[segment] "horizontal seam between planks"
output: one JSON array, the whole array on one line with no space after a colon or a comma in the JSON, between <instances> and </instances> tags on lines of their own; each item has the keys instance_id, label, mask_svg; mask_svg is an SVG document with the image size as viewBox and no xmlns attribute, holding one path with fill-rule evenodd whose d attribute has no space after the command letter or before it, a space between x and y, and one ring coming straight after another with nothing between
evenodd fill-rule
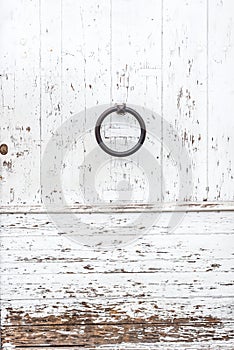
<instances>
[{"instance_id":1,"label":"horizontal seam between planks","mask_svg":"<svg viewBox=\"0 0 234 350\"><path fill-rule=\"evenodd\" d=\"M102 322L92 323L88 322L80 323L65 323L37 324L33 323L27 324L7 325L3 325L4 328L21 328L19 327L26 328L30 326L37 328L36 327L40 328L41 327L55 327L76 326L112 326L133 325L150 325L148 326L157 325L164 325L171 326L176 325L189 326L193 325L194 326L200 326L206 324L211 324L220 325L227 324L234 325L234 321L232 319L228 319L224 318L226 319L221 319L218 321L205 321L192 320L189 322L178 322L180 321L170 322L167 321L163 322L152 322L151 320L143 322L118 322L114 323Z\"/></svg>"},{"instance_id":2,"label":"horizontal seam between planks","mask_svg":"<svg viewBox=\"0 0 234 350\"><path fill-rule=\"evenodd\" d=\"M211 270L207 271L203 270L198 270L194 271L190 270L182 270L184 271L179 270L175 270L171 269L170 271L161 269L160 270L152 271L147 271L149 270L143 271L113 271L106 271L108 272L102 271L92 271L82 272L82 271L75 273L52 273L33 273L33 276L44 276L51 275L55 276L72 275L74 278L74 275L78 276L82 275L86 275L97 274L97 275L102 274L106 275L107 274L155 274L159 273L170 274L175 273L179 274L186 273L196 274L196 273L200 274L207 273L212 273L219 274L230 273L233 271L228 271L222 270L224 271L216 270ZM18 273L14 273L12 274L9 273L5 274L0 274L0 276L32 276L32 273L24 273L22 274Z\"/></svg>"},{"instance_id":3,"label":"horizontal seam between planks","mask_svg":"<svg viewBox=\"0 0 234 350\"><path fill-rule=\"evenodd\" d=\"M123 213L143 213L141 212L148 213L171 213L176 212L189 213L216 212L218 213L223 212L233 212L234 214L234 209L232 208L219 208L221 209L213 208L193 208L189 209L170 209L166 210L164 209L160 210L148 209L130 209L124 210L126 209L110 210L102 210L104 211L99 210L95 211L94 209L90 210L81 210L59 211L6 211L0 211L0 215L13 214L29 214L31 215L36 214L40 215L41 214L72 214L70 213L77 214L98 214Z\"/></svg>"},{"instance_id":4,"label":"horizontal seam between planks","mask_svg":"<svg viewBox=\"0 0 234 350\"><path fill-rule=\"evenodd\" d=\"M157 300L164 299L170 300L172 299L189 300L194 299L192 300L199 299L212 299L210 300L217 299L234 299L234 295L227 295L223 296L223 295L214 296L206 295L200 295L194 296L190 295L192 296L157 296ZM43 298L16 298L10 299L0 298L0 303L4 302L3 303L15 301L45 301L45 298L41 297ZM76 297L70 298L63 298L65 297L57 298L50 298L46 297L46 301L56 301L63 300L61 301L68 300L77 300L77 298ZM150 301L155 302L155 298L153 299L141 297L136 296L142 301ZM98 300L102 297L100 296L96 297L88 297L89 301L96 301ZM109 300L120 300L120 299L119 295L118 297L109 297L105 299ZM125 297L122 297L121 300L125 299L130 297L128 296ZM80 299L82 300L86 300L88 299L84 297ZM129 296L132 298L136 297L135 295L131 295L133 296ZM133 302L128 302L131 303Z\"/></svg>"}]
</instances>

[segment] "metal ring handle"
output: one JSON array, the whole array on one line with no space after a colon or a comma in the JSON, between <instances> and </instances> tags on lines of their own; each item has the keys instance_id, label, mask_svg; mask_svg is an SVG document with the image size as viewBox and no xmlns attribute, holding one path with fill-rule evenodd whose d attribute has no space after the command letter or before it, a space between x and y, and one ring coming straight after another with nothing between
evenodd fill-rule
<instances>
[{"instance_id":1,"label":"metal ring handle","mask_svg":"<svg viewBox=\"0 0 234 350\"><path fill-rule=\"evenodd\" d=\"M95 134L97 142L99 145L104 151L110 155L117 157L125 157L130 155L136 152L143 144L145 140L146 134L146 127L144 121L138 112L131 108L126 106L125 104L121 105L117 105L106 110L100 115L96 123L95 130ZM139 139L135 146L134 146L130 149L126 151L121 152L115 151L106 146L103 141L100 133L101 125L105 118L113 112L117 112L117 114L123 114L128 113L134 116L137 120L140 126L141 130L140 138Z\"/></svg>"}]
</instances>

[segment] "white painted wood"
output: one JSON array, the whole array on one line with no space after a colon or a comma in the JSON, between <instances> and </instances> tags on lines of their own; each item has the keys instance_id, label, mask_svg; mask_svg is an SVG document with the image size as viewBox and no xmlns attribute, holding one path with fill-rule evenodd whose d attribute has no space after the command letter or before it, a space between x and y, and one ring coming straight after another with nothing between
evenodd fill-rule
<instances>
[{"instance_id":1,"label":"white painted wood","mask_svg":"<svg viewBox=\"0 0 234 350\"><path fill-rule=\"evenodd\" d=\"M232 350L233 346L232 341L226 342L222 342L205 341L201 342L195 342L191 343L185 342L181 342L177 343L167 342L155 344L149 343L138 343L136 345L129 343L122 343L121 345L111 344L98 346L92 347L94 348L89 347L90 350L98 349L99 350L143 350L179 350L183 349L190 350L203 350L205 346L205 348L211 350L223 350L224 348L228 350ZM80 350L75 346L73 347L64 347L63 350ZM10 350L13 348L5 346L4 350ZM45 350L53 349L53 347L44 347ZM34 347L35 350L41 350L41 347ZM20 348L19 346L18 350L23 350L26 348Z\"/></svg>"},{"instance_id":2,"label":"white painted wood","mask_svg":"<svg viewBox=\"0 0 234 350\"><path fill-rule=\"evenodd\" d=\"M7 155L0 155L1 206L0 210L1 292L2 349L7 350L16 347L54 349L63 348L130 349L233 349L233 240L234 226L233 203L233 110L234 6L232 0L174 0L148 0L146 5L139 0L102 1L46 0L13 0L0 3L0 103L1 123L0 144L7 143L9 150ZM95 195L89 196L90 175L96 168L90 161L89 152L96 146L93 129L98 113L90 112L89 108L112 105L117 102L142 106L146 114L144 118L149 125L148 109L158 118L154 126L147 128L148 134L144 147L154 155L155 164L150 164L156 183L154 188L149 188L145 172L141 170L144 158L139 153L134 164L107 157L107 165L99 164L101 168L95 184L104 201L99 204ZM50 215L43 204L43 196L60 190L56 182L50 190L42 183L44 152L48 152L47 143L57 133L56 154L52 155L51 161L66 155L51 171L61 170L62 186L68 206L51 217L56 208L52 206ZM137 132L129 116L123 118L129 124L121 129L125 137L115 138L119 130L110 128L109 122L114 123L119 119L113 116L105 124L104 137L113 147L127 146L136 139ZM179 185L186 187L190 180L178 173L187 166L182 156L185 149L188 153L192 172L192 191L178 198ZM56 216L66 220L72 212L80 222L88 225L89 231L83 231L67 223L65 231L56 226ZM125 183L125 192L133 193L133 197L117 202L120 181ZM147 232L144 225L134 220L141 215L148 220L158 217ZM83 111L83 116L77 122L79 126L66 124L67 134L61 129L69 119ZM154 191L153 201L147 204L147 194ZM171 218L174 214L180 218L174 228ZM153 140L151 133L157 125L157 137ZM82 134L81 140L70 144L78 134ZM72 234L69 239L66 234L66 229ZM173 151L180 157L173 159Z\"/></svg>"},{"instance_id":3,"label":"white painted wood","mask_svg":"<svg viewBox=\"0 0 234 350\"><path fill-rule=\"evenodd\" d=\"M209 1L208 44L208 73L209 89L208 114L208 153L209 181L209 200L234 200L234 175L233 171L234 157L234 121L233 117L234 101L233 61L234 59L234 22L233 18L234 8L234 3L230 0L222 1Z\"/></svg>"},{"instance_id":4,"label":"white painted wood","mask_svg":"<svg viewBox=\"0 0 234 350\"><path fill-rule=\"evenodd\" d=\"M0 214L23 214L32 213L36 214L57 213L68 213L72 212L77 213L121 213L138 213L142 212L161 213L167 213L180 212L184 213L197 212L216 212L216 213L220 211L225 212L232 212L234 209L234 202L228 202L185 202L181 203L171 202L163 203L142 204L140 203L116 205L117 204L87 205L78 204L72 205L68 205L62 210L56 208L52 208L49 212L43 205L33 206L9 206L9 205L0 207Z\"/></svg>"},{"instance_id":5,"label":"white painted wood","mask_svg":"<svg viewBox=\"0 0 234 350\"><path fill-rule=\"evenodd\" d=\"M86 108L104 103L114 103L118 100L141 105L163 114L162 118L171 123L182 139L180 147L187 148L192 162L194 192L186 200L207 200L207 189L210 200L233 200L233 194L230 190L233 181L232 166L232 121L230 117L232 109L232 83L230 74L233 51L232 35L233 31L232 11L233 5L231 0L207 2L187 2L151 1L143 8L141 2L111 2L106 0L100 4L96 1L88 8L84 1L37 2L28 4L28 0L6 5L2 4L2 30L8 34L1 36L1 59L2 109L3 117L1 142L6 142L9 147L9 155L2 157L2 192L4 199L3 204L35 204L40 202L40 156L40 137L42 142L42 155L46 143L57 127L71 115ZM164 201L175 201L178 194L178 173L166 147L161 131L162 146L161 153L158 145L153 151L165 176ZM136 25L136 20L145 25ZM199 17L199 30L197 30L197 21ZM42 133L40 134L40 115ZM58 150L62 148L62 144L58 145ZM223 95L220 99L220 89Z\"/></svg>"},{"instance_id":6,"label":"white painted wood","mask_svg":"<svg viewBox=\"0 0 234 350\"><path fill-rule=\"evenodd\" d=\"M111 84L111 103L122 103L140 105L149 109L159 114L161 109L161 1L155 1L151 0L147 1L147 6L142 6L142 2L133 0L127 1L122 0L120 1L111 1L111 73L112 77ZM145 144L150 144L150 151L153 155L155 159L155 165L152 164L154 175L157 182L155 186L155 195L154 202L161 201L160 182L161 182L160 159L160 150L161 152L160 140L161 128L157 132L159 139L153 142L146 140ZM140 181L135 168L126 169L126 166L123 161L119 169L123 172L126 172L126 178L137 179L139 190L133 187L133 193L138 190L141 195L140 189L148 187L145 182L147 175L140 176ZM137 166L145 168L140 157L137 160ZM116 163L111 162L111 172L115 174ZM149 133L154 131L148 128ZM145 119L149 116L146 113Z\"/></svg>"},{"instance_id":7,"label":"white painted wood","mask_svg":"<svg viewBox=\"0 0 234 350\"><path fill-rule=\"evenodd\" d=\"M56 320L56 316L63 315L65 323L69 324L69 313L76 311L77 323L90 315L94 315L94 324L106 322L111 323L117 323L120 316L122 322L126 321L130 316L140 317L144 320L157 313L158 318L163 320L174 317L180 318L192 316L197 318L202 317L208 317L212 314L215 317L231 321L233 317L232 299L227 297L220 300L220 298L199 297L187 298L161 298L153 299L140 297L136 300L126 297L119 299L113 299L91 298L87 299L83 297L78 300L67 296L66 299L53 299L44 301L43 299L33 300L15 300L3 302L4 309L2 315L3 325L17 325L17 312L21 311L25 316L22 320L22 325L30 324L27 316L32 317L36 315L35 324L38 325L45 323L45 317L49 317L51 314L55 316L54 319L50 319L52 324L58 324L59 320ZM11 316L11 320L8 319L12 310L16 313ZM116 315L111 310L116 310Z\"/></svg>"},{"instance_id":8,"label":"white painted wood","mask_svg":"<svg viewBox=\"0 0 234 350\"><path fill-rule=\"evenodd\" d=\"M233 292L233 274L220 272L209 271L205 274L197 272L171 273L148 273L134 274L130 273L116 274L64 274L62 279L60 275L51 275L49 279L47 275L25 275L23 279L19 275L1 277L1 282L4 286L4 290L1 291L2 300L8 300L10 295L10 299L19 299L23 300L37 298L64 298L68 295L78 299L82 296L91 297L102 297L108 294L108 298L120 298L126 296L138 298L142 295L153 298L164 297L187 297L198 296L221 297L232 296ZM93 284L93 288L89 287Z\"/></svg>"},{"instance_id":9,"label":"white painted wood","mask_svg":"<svg viewBox=\"0 0 234 350\"><path fill-rule=\"evenodd\" d=\"M159 215L157 219L148 233L142 232L141 236L146 237L149 235L167 235L169 234L174 235L178 234L188 236L195 234L199 235L210 234L233 234L234 230L234 216L232 211L208 212L189 212L182 215L180 224L171 231L168 225L171 215L171 213L146 212L144 215L149 216ZM58 238L58 234L61 234L56 225L47 214L23 213L15 214L11 213L9 214L1 214L2 221L1 232L1 238L4 242L5 237L20 237L24 239L28 237L41 236L53 236ZM109 230L114 227L112 226L125 224L127 219L129 220L128 227L132 230L134 230L134 225L131 229L131 218L139 215L138 212L127 211L126 213L108 213L92 213L80 213L76 214L81 220L90 224L90 235L92 235L94 230L98 233L104 233L102 227L104 226ZM67 213L62 215L66 218ZM111 233L106 232L106 236ZM58 213L58 216L63 214Z\"/></svg>"},{"instance_id":10,"label":"white painted wood","mask_svg":"<svg viewBox=\"0 0 234 350\"><path fill-rule=\"evenodd\" d=\"M1 2L1 31L0 48L1 100L1 123L0 144L5 142L8 146L8 155L1 155L1 178L0 182L1 190L1 205L34 205L40 203L40 73L40 36L39 5L38 1L31 2L27 0L13 1L7 2Z\"/></svg>"},{"instance_id":11,"label":"white painted wood","mask_svg":"<svg viewBox=\"0 0 234 350\"><path fill-rule=\"evenodd\" d=\"M121 0L120 2L112 1L112 26L111 26L112 40L112 103L124 103L137 104L152 109L160 114L161 106L161 18L162 10L160 1L149 0L146 6L142 6L142 2L133 0L127 1Z\"/></svg>"},{"instance_id":12,"label":"white painted wood","mask_svg":"<svg viewBox=\"0 0 234 350\"><path fill-rule=\"evenodd\" d=\"M41 48L41 139L42 143L41 152L41 158L45 150L45 146L49 140L51 136L62 123L62 105L61 101L62 97L61 82L61 38L62 34L61 29L62 24L61 1L50 0L50 1L40 0L40 14ZM61 152L61 142L58 146L58 152Z\"/></svg>"},{"instance_id":13,"label":"white painted wood","mask_svg":"<svg viewBox=\"0 0 234 350\"><path fill-rule=\"evenodd\" d=\"M87 172L94 166L88 162L86 155L93 149L90 146L89 126L88 118L95 119L94 115L86 115L86 109L96 106L110 103L111 79L111 35L110 31L111 21L111 6L110 1L93 1L88 7L86 1L62 1L62 19L63 17L61 42L62 58L61 72L62 78L62 121L63 123L79 112L85 111L83 118L78 118L79 130L80 134L76 135L71 123L70 126L70 132L76 139L80 138L80 142L76 141L64 161L63 177L64 189L68 203L72 205L76 201L82 201L82 197L85 197L86 189L89 185L86 179ZM81 176L81 187L78 183L79 176ZM82 169L84 175L81 175L79 169ZM91 146L96 143L91 141ZM79 191L81 196L76 195ZM60 146L66 150L66 147ZM62 135L62 139L66 137Z\"/></svg>"},{"instance_id":14,"label":"white painted wood","mask_svg":"<svg viewBox=\"0 0 234 350\"><path fill-rule=\"evenodd\" d=\"M162 38L163 44L162 58L163 72L163 87L162 105L163 119L169 123L170 127L164 122L164 130L162 136L164 149L163 152L163 173L165 185L165 189L163 195L165 201L175 200L181 200L178 196L179 186L188 186L186 176L182 177L179 171L180 168L189 167L189 164L184 164L182 159L178 165L173 157L172 149L167 149L168 140L176 138L174 134L173 129L177 132L179 138L178 144L174 143L175 150L176 154L180 154L183 147L187 150L191 164L193 189L192 193L188 193L182 200L194 201L199 200L203 200L207 198L206 189L207 166L206 157L206 108L207 104L206 91L206 28L207 22L206 1L192 1L182 0L173 1L167 0L163 2L163 34Z\"/></svg>"},{"instance_id":15,"label":"white painted wood","mask_svg":"<svg viewBox=\"0 0 234 350\"><path fill-rule=\"evenodd\" d=\"M188 2L150 1L146 7L142 9L142 3L131 1L120 3L105 1L100 5L97 0L89 9L83 1L37 2L29 5L27 0L16 3L12 1L9 7L2 5L2 31L6 31L10 40L6 41L6 36L1 36L2 48L2 112L5 116L2 126L2 142L9 144L9 154L2 159L2 193L6 204L34 204L40 202L39 179L39 169L40 137L42 138L42 153L50 135L72 114L89 107L104 103L114 103L118 100L141 105L163 114L163 118L172 124L182 138L181 147L187 148L192 162L194 192L187 200L206 200L209 187L209 200L234 200L230 188L233 181L232 166L232 121L229 117L232 109L232 85L229 81L232 58L232 34L233 30L232 11L232 4L230 0L212 2L207 5L206 1ZM165 180L164 201L174 201L178 194L178 173L168 150L162 145L165 149L161 150L164 159L160 159L160 150L158 145L153 152L164 170ZM14 184L19 172L24 175L15 188ZM217 128L222 116L222 129ZM136 26L136 19L145 26ZM37 118L33 118L34 126L30 125L32 115ZM23 20L23 15L34 21ZM197 18L199 18L199 30L197 30ZM221 99L219 94L221 88L223 95ZM40 136L40 115L42 135ZM6 121L10 117L11 125ZM63 148L58 143L58 149ZM223 149L225 156L221 156ZM222 106L226 108L223 113Z\"/></svg>"},{"instance_id":16,"label":"white painted wood","mask_svg":"<svg viewBox=\"0 0 234 350\"><path fill-rule=\"evenodd\" d=\"M201 320L212 317L222 321L222 327L219 331L216 325L212 331L218 339L231 332L232 308L233 283L232 278L233 260L232 237L230 229L233 218L232 212L205 212L201 213L187 213L183 224L178 227L174 235L148 235L125 247L103 251L87 249L73 243L63 236L57 235L56 229L45 214L2 214L5 224L2 230L1 242L2 246L2 269L1 282L4 287L1 292L4 326L4 332L8 332L9 326L15 323L18 335L23 329L17 326L20 316L20 323L32 325L36 337L34 343L30 339L29 333L25 333L29 344L39 344L42 331L44 339L54 339L56 345L62 332L69 334L69 345L74 343L75 330L69 326L59 324L48 327L35 328L38 321L48 323L47 316L52 323L69 321L74 308L83 321L91 311L94 322L108 324L116 321L116 331L119 335L118 323L130 317L133 324L136 317L147 324L149 318L157 312L158 318L167 320L174 316L184 319L187 326L180 326L183 334L187 336L197 328L196 323L187 324L187 318L192 317ZM161 230L164 226L171 213L164 213L165 218L161 222ZM117 308L117 312L109 314L107 308L111 310ZM204 332L202 337L206 340L209 333ZM58 331L54 335L50 332L57 327ZM73 322L80 323L77 317ZM101 217L105 214L95 214ZM170 340L174 339L171 333Z\"/></svg>"},{"instance_id":17,"label":"white painted wood","mask_svg":"<svg viewBox=\"0 0 234 350\"><path fill-rule=\"evenodd\" d=\"M91 274L96 272L115 273L127 272L136 273L148 272L153 273L160 271L165 273L172 272L191 272L198 271L202 273L214 270L221 272L228 272L233 269L233 261L229 258L219 258L213 257L214 253L208 258L204 258L201 254L195 255L186 251L186 255L189 259L177 257L167 258L159 257L159 253L154 255L149 253L139 254L132 258L128 262L126 257L121 259L121 255L115 260L111 258L104 262L103 257L99 257L98 262L93 258L81 259L80 257L81 262L73 261L71 258L64 261L59 260L54 257L50 257L51 264L47 262L43 263L44 258L38 258L36 262L28 262L26 256L20 265L18 261L13 263L5 263L1 270L1 274L8 276L11 274L15 275L16 274L21 276L31 274L36 275L47 274L45 275L58 274L71 274L75 273L84 274Z\"/></svg>"}]
</instances>

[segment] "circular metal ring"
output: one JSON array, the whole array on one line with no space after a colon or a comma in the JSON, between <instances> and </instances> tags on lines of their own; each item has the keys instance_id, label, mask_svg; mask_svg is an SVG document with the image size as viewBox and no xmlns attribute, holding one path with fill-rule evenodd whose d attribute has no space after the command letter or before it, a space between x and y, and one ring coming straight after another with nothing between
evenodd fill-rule
<instances>
[{"instance_id":1,"label":"circular metal ring","mask_svg":"<svg viewBox=\"0 0 234 350\"><path fill-rule=\"evenodd\" d=\"M133 109L124 105L117 105L115 106L110 108L104 111L99 117L96 123L95 130L95 134L97 142L102 149L107 153L110 155L117 157L125 157L130 155L134 153L141 148L145 140L146 134L146 127L143 119L138 112L137 112ZM117 151L111 149L105 145L102 139L100 129L101 131L101 125L105 118L113 112L117 112L119 114L123 114L128 113L134 116L137 120L140 126L141 130L140 138L139 139L135 146L134 146L130 149L126 151L121 152Z\"/></svg>"}]
</instances>

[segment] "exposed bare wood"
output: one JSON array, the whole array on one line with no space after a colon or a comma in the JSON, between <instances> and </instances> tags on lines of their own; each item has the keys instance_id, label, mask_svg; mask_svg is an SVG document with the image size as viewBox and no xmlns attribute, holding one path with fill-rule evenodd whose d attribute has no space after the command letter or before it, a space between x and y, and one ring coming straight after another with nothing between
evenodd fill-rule
<instances>
[{"instance_id":1,"label":"exposed bare wood","mask_svg":"<svg viewBox=\"0 0 234 350\"><path fill-rule=\"evenodd\" d=\"M178 350L234 350L233 318L233 288L234 178L233 171L234 127L233 116L234 2L230 0L149 0L144 4L139 0L94 0L89 3L85 0L14 0L0 3L0 110L1 116L0 137L1 232L0 236L1 266L1 349L38 349ZM138 106L146 124L147 138L134 159L93 158L89 156L95 148L101 154L94 136L94 127L103 105L107 106L123 102ZM104 140L115 148L127 147L136 141L138 129L129 115L120 115L126 124L122 129L111 128L120 117L112 114L103 127ZM146 172L144 150L152 155ZM58 178L47 187L46 180L57 174ZM44 166L46 153L50 155L49 170ZM55 138L54 151L46 145ZM67 204L60 206L59 201L63 194ZM95 177L93 189L90 181L91 175ZM150 175L155 180L153 185L149 182ZM190 161L184 161L184 151ZM76 221L69 221L70 214ZM186 189L181 195L179 188Z\"/></svg>"},{"instance_id":2,"label":"exposed bare wood","mask_svg":"<svg viewBox=\"0 0 234 350\"><path fill-rule=\"evenodd\" d=\"M135 319L130 323L115 325L88 325L66 325L61 326L57 325L49 326L27 326L3 327L3 333L4 341L18 345L24 345L28 346L39 345L56 345L60 346L73 345L87 347L106 344L108 338L109 343L113 342L119 344L127 342L132 343L144 342L149 343L154 343L166 341L176 342L179 338L180 341L191 342L195 339L201 341L215 340L219 341L223 340L224 342L233 338L232 329L232 324L227 323L222 324L221 320L209 318L208 319L195 321L189 319L180 321L155 323L153 319L149 319L147 324L143 324Z\"/></svg>"}]
</instances>

